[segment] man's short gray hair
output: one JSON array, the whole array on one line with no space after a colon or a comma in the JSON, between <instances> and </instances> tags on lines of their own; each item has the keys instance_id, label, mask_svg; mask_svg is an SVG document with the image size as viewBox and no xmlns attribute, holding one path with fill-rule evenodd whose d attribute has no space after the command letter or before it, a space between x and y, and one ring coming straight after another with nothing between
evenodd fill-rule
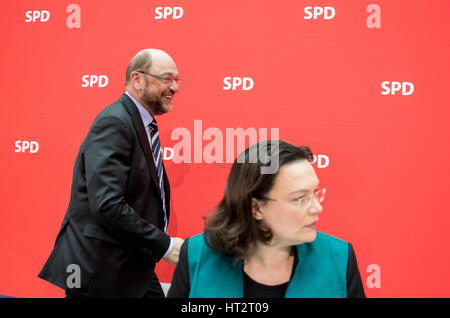
<instances>
[{"instance_id":1,"label":"man's short gray hair","mask_svg":"<svg viewBox=\"0 0 450 318\"><path fill-rule=\"evenodd\" d=\"M125 84L127 86L129 85L131 78L131 73L135 71L145 71L152 66L152 58L150 50L146 49L137 53L130 62L128 66L126 71Z\"/></svg>"}]
</instances>

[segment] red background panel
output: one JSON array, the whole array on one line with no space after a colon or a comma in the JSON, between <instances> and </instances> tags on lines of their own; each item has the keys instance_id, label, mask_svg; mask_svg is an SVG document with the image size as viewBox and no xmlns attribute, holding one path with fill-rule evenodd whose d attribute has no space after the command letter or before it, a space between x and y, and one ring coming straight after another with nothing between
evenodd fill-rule
<instances>
[{"instance_id":1,"label":"red background panel","mask_svg":"<svg viewBox=\"0 0 450 318\"><path fill-rule=\"evenodd\" d=\"M0 224L0 294L21 297L62 297L65 292L36 277L51 250L69 201L73 164L79 147L96 115L125 91L123 84L126 66L134 54L144 48L160 48L169 53L176 62L182 81L171 112L159 118L162 146L171 148L178 142L170 136L179 127L187 128L194 140L194 120L201 120L203 129L219 128L225 138L226 128L260 129L279 128L279 138L295 144L309 146L316 155L326 156L330 161L326 167L315 166L318 176L328 192L318 229L353 243L366 293L370 297L450 297L449 212L450 118L448 84L450 47L448 13L450 9L449 1L249 1L85 1L48 1L3 2L0 6L1 59L0 196L2 204ZM165 160L172 188L172 213L168 231L172 236L189 237L202 231L203 216L221 200L231 163L177 163ZM410 82L415 86L412 95L382 95L384 81ZM224 90L225 77L250 77L255 84L251 90ZM332 7L335 11L334 19L304 19L306 6ZM73 2L81 8L81 28L71 29L66 26L67 8ZM380 7L381 28L368 29L366 7L374 2ZM156 7L181 7L184 15L179 19L155 19ZM82 87L83 75L104 75L109 78L106 87ZM380 268L381 288L369 288L367 267L376 263ZM46 10L51 13L48 22L25 22L28 10ZM40 145L37 153L15 152L15 141L35 141ZM174 268L163 261L156 266L160 281L170 283Z\"/></svg>"}]
</instances>

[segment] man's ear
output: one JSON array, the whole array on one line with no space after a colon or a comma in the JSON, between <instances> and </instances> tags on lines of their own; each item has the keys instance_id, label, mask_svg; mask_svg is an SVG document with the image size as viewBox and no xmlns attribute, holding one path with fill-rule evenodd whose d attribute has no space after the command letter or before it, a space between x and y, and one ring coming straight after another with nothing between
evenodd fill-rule
<instances>
[{"instance_id":1,"label":"man's ear","mask_svg":"<svg viewBox=\"0 0 450 318\"><path fill-rule=\"evenodd\" d=\"M138 72L132 72L130 77L130 81L132 86L135 90L141 90L142 86L142 82L141 77Z\"/></svg>"},{"instance_id":2,"label":"man's ear","mask_svg":"<svg viewBox=\"0 0 450 318\"><path fill-rule=\"evenodd\" d=\"M253 198L252 199L252 216L257 220L262 220L263 218L263 213L262 213L260 208L260 204L257 199Z\"/></svg>"}]
</instances>

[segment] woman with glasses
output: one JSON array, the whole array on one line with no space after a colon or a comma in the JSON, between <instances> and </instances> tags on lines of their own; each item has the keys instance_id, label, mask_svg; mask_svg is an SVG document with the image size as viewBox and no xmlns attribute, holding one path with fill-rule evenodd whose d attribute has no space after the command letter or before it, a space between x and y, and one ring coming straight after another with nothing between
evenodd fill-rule
<instances>
[{"instance_id":1,"label":"woman with glasses","mask_svg":"<svg viewBox=\"0 0 450 318\"><path fill-rule=\"evenodd\" d=\"M297 147L286 142L277 140L261 142L250 147L240 154L233 164L227 183L224 196L212 215L206 218L204 233L187 239L181 248L179 262L176 267L168 297L181 297L224 298L239 297L250 298L261 297L270 298L293 297L365 297L354 251L351 244L342 240L316 230L316 226L323 208L321 204L325 197L326 189L320 187L318 178L311 164L313 156L308 147ZM268 172L266 167L274 167L278 168Z\"/></svg>"}]
</instances>

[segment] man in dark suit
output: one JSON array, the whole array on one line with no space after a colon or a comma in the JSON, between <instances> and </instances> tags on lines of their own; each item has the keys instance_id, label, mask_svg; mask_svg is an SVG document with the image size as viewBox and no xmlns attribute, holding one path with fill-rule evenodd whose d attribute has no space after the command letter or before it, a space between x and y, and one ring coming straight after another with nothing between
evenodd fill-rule
<instances>
[{"instance_id":1,"label":"man in dark suit","mask_svg":"<svg viewBox=\"0 0 450 318\"><path fill-rule=\"evenodd\" d=\"M127 69L125 82L127 90L118 101L105 108L96 118L79 150L74 169L70 203L51 254L38 276L64 289L67 297L165 297L154 269L156 263L162 259L173 265L177 264L180 246L183 242L182 238L171 237L166 233L170 212L170 186L164 167L158 129L155 117L171 111L173 95L178 91L178 70L172 58L164 51L153 49L146 49L139 52L130 62Z\"/></svg>"}]
</instances>

